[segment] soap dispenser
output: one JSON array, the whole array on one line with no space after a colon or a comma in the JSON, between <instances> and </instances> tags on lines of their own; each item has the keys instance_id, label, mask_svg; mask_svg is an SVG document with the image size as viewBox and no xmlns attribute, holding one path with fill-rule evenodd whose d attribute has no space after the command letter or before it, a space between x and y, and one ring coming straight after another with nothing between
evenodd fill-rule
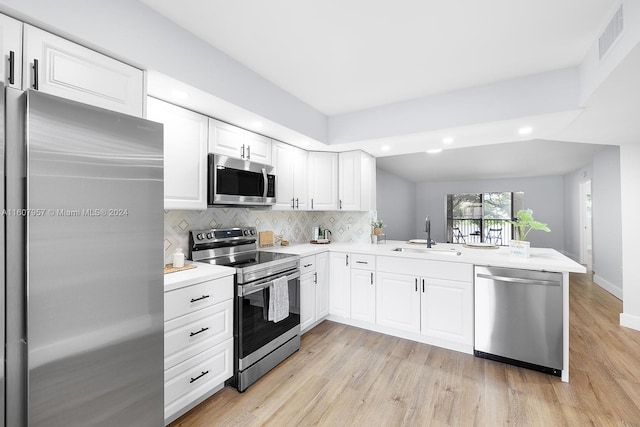
<instances>
[{"instance_id":1,"label":"soap dispenser","mask_svg":"<svg viewBox=\"0 0 640 427\"><path fill-rule=\"evenodd\" d=\"M180 268L184 267L184 263L185 257L182 248L178 248L174 253L173 258L173 267L176 268Z\"/></svg>"}]
</instances>

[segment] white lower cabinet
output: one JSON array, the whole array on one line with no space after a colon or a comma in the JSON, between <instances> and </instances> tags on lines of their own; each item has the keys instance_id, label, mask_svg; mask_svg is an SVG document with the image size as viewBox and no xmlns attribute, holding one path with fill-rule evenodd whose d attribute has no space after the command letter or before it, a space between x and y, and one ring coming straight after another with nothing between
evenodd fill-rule
<instances>
[{"instance_id":1,"label":"white lower cabinet","mask_svg":"<svg viewBox=\"0 0 640 427\"><path fill-rule=\"evenodd\" d=\"M338 252L329 252L330 273L329 278L329 314L347 319L351 317L351 298L350 254Z\"/></svg>"},{"instance_id":2,"label":"white lower cabinet","mask_svg":"<svg viewBox=\"0 0 640 427\"><path fill-rule=\"evenodd\" d=\"M421 321L420 302L421 304L420 293L418 287L418 278L412 276L383 272L377 272L377 300L376 323L379 325L416 333L420 333Z\"/></svg>"},{"instance_id":3,"label":"white lower cabinet","mask_svg":"<svg viewBox=\"0 0 640 427\"><path fill-rule=\"evenodd\" d=\"M450 263L437 261L378 257L378 276L376 323L381 326L419 334L440 343L460 344L470 349L473 345L473 285L472 278L473 268L470 264ZM410 275L398 273L399 270L414 272L423 275Z\"/></svg>"},{"instance_id":4,"label":"white lower cabinet","mask_svg":"<svg viewBox=\"0 0 640 427\"><path fill-rule=\"evenodd\" d=\"M213 280L205 280L165 292L164 296L165 314L164 352L165 410L165 425L174 420L222 387L225 381L233 376L233 275Z\"/></svg>"},{"instance_id":5,"label":"white lower cabinet","mask_svg":"<svg viewBox=\"0 0 640 427\"><path fill-rule=\"evenodd\" d=\"M375 323L376 317L376 292L375 269L375 256L366 254L352 254L350 277L351 295L351 319L366 322Z\"/></svg>"},{"instance_id":6,"label":"white lower cabinet","mask_svg":"<svg viewBox=\"0 0 640 427\"><path fill-rule=\"evenodd\" d=\"M466 282L427 278L422 279L423 290L421 294L421 333L428 336L449 341L457 342L463 344L473 345L473 282Z\"/></svg>"},{"instance_id":7,"label":"white lower cabinet","mask_svg":"<svg viewBox=\"0 0 640 427\"><path fill-rule=\"evenodd\" d=\"M310 329L324 319L329 313L329 254L327 252L319 254L303 257L300 262L301 267L300 290L301 299L300 306L300 323L301 332L305 332Z\"/></svg>"}]
</instances>

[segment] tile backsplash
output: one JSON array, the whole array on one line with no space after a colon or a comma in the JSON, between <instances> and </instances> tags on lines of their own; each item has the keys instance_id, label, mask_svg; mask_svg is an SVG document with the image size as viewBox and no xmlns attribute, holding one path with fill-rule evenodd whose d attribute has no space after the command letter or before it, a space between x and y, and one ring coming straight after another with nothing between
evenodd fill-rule
<instances>
[{"instance_id":1,"label":"tile backsplash","mask_svg":"<svg viewBox=\"0 0 640 427\"><path fill-rule=\"evenodd\" d=\"M276 236L281 235L284 239L294 243L304 243L312 240L312 230L314 226L318 226L329 229L332 234L332 240L338 242L366 243L370 241L371 219L375 217L375 212L311 211L284 211L262 210L243 208L210 208L203 211L177 210L165 211L164 218L164 239L165 263L171 263L174 251L180 247L188 257L188 231L215 228L224 228L240 226L255 226L258 231L273 231Z\"/></svg>"}]
</instances>

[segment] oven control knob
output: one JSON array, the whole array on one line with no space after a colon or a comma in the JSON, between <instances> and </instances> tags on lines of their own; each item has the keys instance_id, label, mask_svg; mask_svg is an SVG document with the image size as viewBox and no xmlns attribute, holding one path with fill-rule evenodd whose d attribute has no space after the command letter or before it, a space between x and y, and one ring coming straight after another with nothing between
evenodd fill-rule
<instances>
[{"instance_id":1,"label":"oven control knob","mask_svg":"<svg viewBox=\"0 0 640 427\"><path fill-rule=\"evenodd\" d=\"M244 229L243 233L246 237L247 236L251 233L249 233L249 229Z\"/></svg>"},{"instance_id":2,"label":"oven control knob","mask_svg":"<svg viewBox=\"0 0 640 427\"><path fill-rule=\"evenodd\" d=\"M250 229L250 233L253 237L254 236L256 232L255 233L255 229Z\"/></svg>"},{"instance_id":3,"label":"oven control knob","mask_svg":"<svg viewBox=\"0 0 640 427\"><path fill-rule=\"evenodd\" d=\"M213 234L211 233L207 233L206 237L209 239L212 239L213 238Z\"/></svg>"},{"instance_id":4,"label":"oven control knob","mask_svg":"<svg viewBox=\"0 0 640 427\"><path fill-rule=\"evenodd\" d=\"M196 234L198 235L196 236L198 240L203 240L204 238L204 234L202 233L198 233L200 234Z\"/></svg>"}]
</instances>

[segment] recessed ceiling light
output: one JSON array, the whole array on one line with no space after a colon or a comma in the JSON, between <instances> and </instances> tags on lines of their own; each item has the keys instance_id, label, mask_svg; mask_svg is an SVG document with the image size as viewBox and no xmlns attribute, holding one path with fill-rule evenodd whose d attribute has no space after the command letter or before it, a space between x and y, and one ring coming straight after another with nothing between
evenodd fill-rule
<instances>
[{"instance_id":1,"label":"recessed ceiling light","mask_svg":"<svg viewBox=\"0 0 640 427\"><path fill-rule=\"evenodd\" d=\"M453 143L454 139L451 137L446 137L442 140L443 144L449 144Z\"/></svg>"},{"instance_id":2,"label":"recessed ceiling light","mask_svg":"<svg viewBox=\"0 0 640 427\"><path fill-rule=\"evenodd\" d=\"M390 150L390 146L389 145L385 145L381 147L381 150L384 151L388 151Z\"/></svg>"},{"instance_id":3,"label":"recessed ceiling light","mask_svg":"<svg viewBox=\"0 0 640 427\"><path fill-rule=\"evenodd\" d=\"M523 127L519 129L518 132L521 135L526 135L531 133L532 132L532 128L530 127Z\"/></svg>"},{"instance_id":4,"label":"recessed ceiling light","mask_svg":"<svg viewBox=\"0 0 640 427\"><path fill-rule=\"evenodd\" d=\"M173 90L171 93L174 98L179 99L185 99L189 98L189 96L186 92L179 90Z\"/></svg>"},{"instance_id":5,"label":"recessed ceiling light","mask_svg":"<svg viewBox=\"0 0 640 427\"><path fill-rule=\"evenodd\" d=\"M437 149L432 149L426 150L426 153L431 154L435 154L439 153L443 151L441 148L435 148Z\"/></svg>"}]
</instances>

